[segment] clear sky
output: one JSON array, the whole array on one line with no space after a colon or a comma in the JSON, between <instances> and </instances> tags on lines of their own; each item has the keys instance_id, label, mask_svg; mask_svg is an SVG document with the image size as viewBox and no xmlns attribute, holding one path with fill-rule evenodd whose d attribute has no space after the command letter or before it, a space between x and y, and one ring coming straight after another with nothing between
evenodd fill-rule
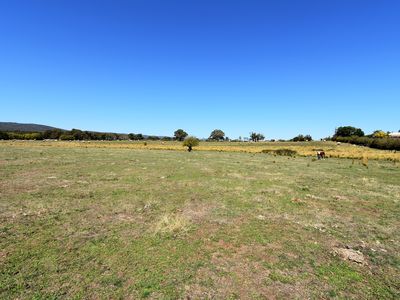
<instances>
[{"instance_id":1,"label":"clear sky","mask_svg":"<svg viewBox=\"0 0 400 300\"><path fill-rule=\"evenodd\" d=\"M181 128L198 137L207 137L213 129L220 128L231 138L248 136L250 131L262 132L268 138L291 138L300 133L319 138L332 135L336 126L349 125L360 127L367 133L380 129L392 131L400 129L400 1L374 0L275 0L271 1L165 0L98 0L90 1L78 0L0 0L0 120L50 125L66 129L77 128L87 130L164 135L171 136L176 129Z\"/></svg>"}]
</instances>

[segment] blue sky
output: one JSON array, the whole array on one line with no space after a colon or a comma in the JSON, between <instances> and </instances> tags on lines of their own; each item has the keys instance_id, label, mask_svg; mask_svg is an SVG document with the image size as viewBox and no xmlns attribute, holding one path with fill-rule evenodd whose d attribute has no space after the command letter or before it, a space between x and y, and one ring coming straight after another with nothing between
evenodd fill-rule
<instances>
[{"instance_id":1,"label":"blue sky","mask_svg":"<svg viewBox=\"0 0 400 300\"><path fill-rule=\"evenodd\" d=\"M170 135L179 127L198 137L207 137L213 129L220 128L231 138L248 136L250 131L262 132L268 138L291 138L300 133L319 138L332 135L336 126L347 125L360 127L368 133L376 129L400 130L400 1L350 0L312 1L308 0L250 1L196 1L152 0L130 1L16 0L12 1L0 0L0 121L30 122L50 125L66 129L77 128L87 130Z\"/></svg>"}]
</instances>

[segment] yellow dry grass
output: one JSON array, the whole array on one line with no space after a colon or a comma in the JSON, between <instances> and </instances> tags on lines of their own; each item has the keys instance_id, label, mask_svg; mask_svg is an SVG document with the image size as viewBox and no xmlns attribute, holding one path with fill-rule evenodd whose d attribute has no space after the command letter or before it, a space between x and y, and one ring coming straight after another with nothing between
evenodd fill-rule
<instances>
[{"instance_id":1,"label":"yellow dry grass","mask_svg":"<svg viewBox=\"0 0 400 300\"><path fill-rule=\"evenodd\" d=\"M246 142L200 142L199 146L195 148L195 151L211 151L234 152L260 153L264 150L291 149L297 151L299 156L316 156L316 149L323 149L328 157L357 159L386 160L400 162L400 152L375 149L343 143L339 145L334 142L260 142L256 143ZM21 147L49 147L72 148L112 148L150 150L167 150L186 151L181 142L146 141L148 142L138 141L21 141L0 141L2 145Z\"/></svg>"},{"instance_id":2,"label":"yellow dry grass","mask_svg":"<svg viewBox=\"0 0 400 300\"><path fill-rule=\"evenodd\" d=\"M162 216L156 224L155 229L155 233L164 234L175 234L175 235L179 233L186 232L188 229L190 225L189 221L184 217L182 215L172 214L167 214Z\"/></svg>"}]
</instances>

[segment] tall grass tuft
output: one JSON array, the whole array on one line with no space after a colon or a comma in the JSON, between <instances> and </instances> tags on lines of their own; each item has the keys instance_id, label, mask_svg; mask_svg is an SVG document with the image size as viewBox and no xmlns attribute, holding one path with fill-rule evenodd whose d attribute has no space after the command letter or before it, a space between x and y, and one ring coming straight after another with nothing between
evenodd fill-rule
<instances>
[{"instance_id":1,"label":"tall grass tuft","mask_svg":"<svg viewBox=\"0 0 400 300\"><path fill-rule=\"evenodd\" d=\"M363 155L362 161L362 165L366 167L367 169L368 167L368 157L364 156Z\"/></svg>"}]
</instances>

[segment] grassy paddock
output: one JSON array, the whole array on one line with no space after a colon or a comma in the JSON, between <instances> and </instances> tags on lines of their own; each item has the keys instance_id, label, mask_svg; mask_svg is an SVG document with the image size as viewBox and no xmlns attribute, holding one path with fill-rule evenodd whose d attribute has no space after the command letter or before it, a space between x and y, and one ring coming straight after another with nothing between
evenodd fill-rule
<instances>
[{"instance_id":1,"label":"grassy paddock","mask_svg":"<svg viewBox=\"0 0 400 300\"><path fill-rule=\"evenodd\" d=\"M339 145L334 142L259 142L255 143L249 142L200 142L200 145L194 150L203 151L238 152L253 153L262 153L262 151L272 151L280 149L288 149L296 151L299 156L316 156L316 149L322 149L326 152L327 157L338 158L364 159L385 160L396 162L400 162L400 152L374 149L366 147L348 144L344 143ZM181 142L143 141L0 141L0 145L6 146L31 147L50 147L73 148L116 148L162 150L176 150L185 151L185 147L183 147Z\"/></svg>"},{"instance_id":2,"label":"grassy paddock","mask_svg":"<svg viewBox=\"0 0 400 300\"><path fill-rule=\"evenodd\" d=\"M400 170L397 164L382 160L371 160L364 165L351 159L331 159L316 161L309 157L286 157L255 153L267 147L283 147L274 143L246 144L202 143L199 150L229 149L229 152L205 151L146 151L143 143L1 142L0 148L0 298L69 299L128 298L172 299L189 297L193 299L324 298L398 299L400 295ZM334 251L339 248L349 248L360 251L365 260L363 264L341 259ZM352 146L323 143L327 155ZM152 149L159 147L182 149L178 143L149 143L146 147ZM319 147L317 142L304 147ZM285 148L298 146L286 143Z\"/></svg>"}]
</instances>

